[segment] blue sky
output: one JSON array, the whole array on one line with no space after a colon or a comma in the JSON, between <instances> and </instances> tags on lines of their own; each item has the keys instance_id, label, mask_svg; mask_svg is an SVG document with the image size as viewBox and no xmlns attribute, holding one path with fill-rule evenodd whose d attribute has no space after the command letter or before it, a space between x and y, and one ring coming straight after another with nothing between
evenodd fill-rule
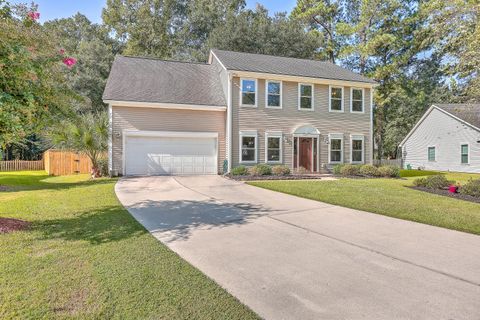
<instances>
[{"instance_id":1,"label":"blue sky","mask_svg":"<svg viewBox=\"0 0 480 320\"><path fill-rule=\"evenodd\" d=\"M62 18L71 16L78 12L79 12L87 16L92 22L101 22L101 11L107 0L65 0L61 1L55 0L36 0L35 3L39 5L40 19L41 22L57 18ZM296 0L247 0L247 7L254 8L257 2L268 8L271 13L275 12L284 11L290 12L296 3ZM10 0L10 3L30 3L30 0Z\"/></svg>"}]
</instances>

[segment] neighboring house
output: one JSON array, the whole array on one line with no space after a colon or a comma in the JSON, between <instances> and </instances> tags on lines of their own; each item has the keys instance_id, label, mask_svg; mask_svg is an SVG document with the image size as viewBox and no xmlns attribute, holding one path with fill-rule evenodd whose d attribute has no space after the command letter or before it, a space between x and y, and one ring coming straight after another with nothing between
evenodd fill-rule
<instances>
[{"instance_id":1,"label":"neighboring house","mask_svg":"<svg viewBox=\"0 0 480 320\"><path fill-rule=\"evenodd\" d=\"M109 160L110 169L119 174L129 175L178 174L216 174L230 171L232 167L243 165L249 166L259 163L284 164L295 170L300 167L312 172L340 163L370 163L372 159L372 92L376 82L328 62L216 50L211 50L208 64L179 62L137 57L117 56L112 67L103 98L109 106L111 133Z\"/></svg>"},{"instance_id":2,"label":"neighboring house","mask_svg":"<svg viewBox=\"0 0 480 320\"><path fill-rule=\"evenodd\" d=\"M404 166L410 166L414 168L423 168L429 170L456 171L461 172L480 172L480 104L435 104L430 107L410 132L400 144L404 161Z\"/></svg>"}]
</instances>

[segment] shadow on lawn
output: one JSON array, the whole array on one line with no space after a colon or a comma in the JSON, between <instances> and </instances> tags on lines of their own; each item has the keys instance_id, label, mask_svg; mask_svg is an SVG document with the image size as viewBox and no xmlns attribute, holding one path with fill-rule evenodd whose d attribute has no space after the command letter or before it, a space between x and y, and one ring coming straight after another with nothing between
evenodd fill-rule
<instances>
[{"instance_id":1,"label":"shadow on lawn","mask_svg":"<svg viewBox=\"0 0 480 320\"><path fill-rule=\"evenodd\" d=\"M76 241L85 240L92 244L99 244L122 240L128 238L140 235L146 232L121 206L111 206L78 214L71 218L48 220L33 223L33 228L42 232L42 237L38 240L51 239L62 239L72 241Z\"/></svg>"},{"instance_id":2,"label":"shadow on lawn","mask_svg":"<svg viewBox=\"0 0 480 320\"><path fill-rule=\"evenodd\" d=\"M193 231L197 229L207 230L214 228L220 228L233 225L240 225L248 223L253 220L270 212L271 210L260 205L248 203L225 203L212 200L205 200L199 201L185 200L155 201L147 200L136 203L128 208L134 217L151 232L156 233L165 242L188 239Z\"/></svg>"}]
</instances>

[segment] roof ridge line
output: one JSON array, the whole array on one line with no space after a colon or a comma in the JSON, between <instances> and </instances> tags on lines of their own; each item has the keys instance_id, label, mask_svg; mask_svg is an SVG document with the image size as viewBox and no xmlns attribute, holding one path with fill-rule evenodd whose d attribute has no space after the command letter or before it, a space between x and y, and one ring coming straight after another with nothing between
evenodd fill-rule
<instances>
[{"instance_id":1,"label":"roof ridge line","mask_svg":"<svg viewBox=\"0 0 480 320\"><path fill-rule=\"evenodd\" d=\"M210 64L203 62L188 61L174 60L165 59L154 57L143 56L123 55L118 54L114 57L116 58L118 57L136 59L153 60L158 61L169 62L180 63L189 64L206 65L206 66L210 65Z\"/></svg>"}]
</instances>

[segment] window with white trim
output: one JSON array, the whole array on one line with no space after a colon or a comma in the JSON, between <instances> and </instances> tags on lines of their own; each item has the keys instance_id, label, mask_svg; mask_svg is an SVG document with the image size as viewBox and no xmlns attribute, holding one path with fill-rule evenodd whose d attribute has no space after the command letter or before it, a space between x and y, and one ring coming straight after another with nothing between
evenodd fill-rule
<instances>
[{"instance_id":1,"label":"window with white trim","mask_svg":"<svg viewBox=\"0 0 480 320\"><path fill-rule=\"evenodd\" d=\"M355 88L351 88L351 112L355 112L362 113L364 112L364 102L363 104L364 99L363 94L364 96L364 90L362 89Z\"/></svg>"},{"instance_id":2,"label":"window with white trim","mask_svg":"<svg viewBox=\"0 0 480 320\"><path fill-rule=\"evenodd\" d=\"M309 84L299 84L298 91L299 98L298 103L298 108L301 110L313 110L313 85Z\"/></svg>"},{"instance_id":3,"label":"window with white trim","mask_svg":"<svg viewBox=\"0 0 480 320\"><path fill-rule=\"evenodd\" d=\"M256 99L257 83L256 79L241 79L241 91L240 104L243 106L247 106L256 107L257 101Z\"/></svg>"},{"instance_id":4,"label":"window with white trim","mask_svg":"<svg viewBox=\"0 0 480 320\"><path fill-rule=\"evenodd\" d=\"M461 163L464 164L468 164L469 162L469 145L467 144L462 144L461 147Z\"/></svg>"},{"instance_id":5,"label":"window with white trim","mask_svg":"<svg viewBox=\"0 0 480 320\"><path fill-rule=\"evenodd\" d=\"M436 148L434 147L428 147L428 161L435 161L436 157Z\"/></svg>"},{"instance_id":6,"label":"window with white trim","mask_svg":"<svg viewBox=\"0 0 480 320\"><path fill-rule=\"evenodd\" d=\"M339 112L343 112L343 87L336 87L330 86L330 94L329 107L329 111Z\"/></svg>"},{"instance_id":7,"label":"window with white trim","mask_svg":"<svg viewBox=\"0 0 480 320\"><path fill-rule=\"evenodd\" d=\"M282 106L282 96L281 98L282 90L282 85L281 81L266 81L266 91L267 95L266 100L266 104L267 108L281 108Z\"/></svg>"},{"instance_id":8,"label":"window with white trim","mask_svg":"<svg viewBox=\"0 0 480 320\"><path fill-rule=\"evenodd\" d=\"M282 134L280 133L268 133L267 131L266 135L265 146L265 154L266 158L265 161L269 163L278 163L282 162Z\"/></svg>"},{"instance_id":9,"label":"window with white trim","mask_svg":"<svg viewBox=\"0 0 480 320\"><path fill-rule=\"evenodd\" d=\"M363 163L364 161L364 137L362 136L352 136L351 141L351 162L354 163Z\"/></svg>"},{"instance_id":10,"label":"window with white trim","mask_svg":"<svg viewBox=\"0 0 480 320\"><path fill-rule=\"evenodd\" d=\"M329 139L329 162L332 163L339 163L343 162L343 138L342 138L338 135L331 135Z\"/></svg>"},{"instance_id":11,"label":"window with white trim","mask_svg":"<svg viewBox=\"0 0 480 320\"><path fill-rule=\"evenodd\" d=\"M255 133L248 133L246 132L242 133L241 131L240 136L240 162L248 162L252 163L257 162L257 134Z\"/></svg>"}]
</instances>

